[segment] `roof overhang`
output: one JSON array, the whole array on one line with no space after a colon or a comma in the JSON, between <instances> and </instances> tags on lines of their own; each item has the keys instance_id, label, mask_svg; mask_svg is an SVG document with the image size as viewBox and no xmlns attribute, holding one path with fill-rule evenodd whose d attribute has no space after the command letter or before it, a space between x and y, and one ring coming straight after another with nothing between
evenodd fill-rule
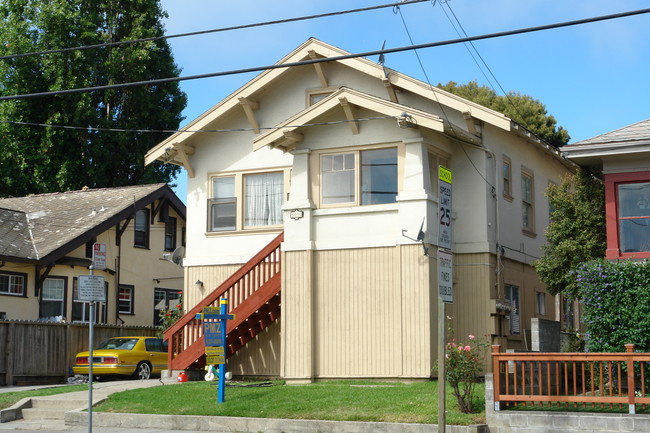
<instances>
[{"instance_id":1,"label":"roof overhang","mask_svg":"<svg viewBox=\"0 0 650 433\"><path fill-rule=\"evenodd\" d=\"M348 88L341 88L329 96L276 126L255 139L253 149L257 150L265 147L278 148L284 151L292 151L303 138L301 131L313 124L320 124L319 120L327 115L338 112L343 122L348 122L352 134L358 134L362 127L361 120L355 117L355 113L359 107L372 111L383 117L395 119L395 127L418 128L425 128L441 133L446 133L453 137L478 144L478 138L457 128L452 130L452 127L441 118L430 113L402 105Z\"/></svg>"},{"instance_id":2,"label":"roof overhang","mask_svg":"<svg viewBox=\"0 0 650 433\"><path fill-rule=\"evenodd\" d=\"M512 131L512 121L502 114L408 76L384 67L365 58L336 58L349 56L350 53L311 37L304 43L275 64L288 66L265 71L250 81L191 122L181 130L149 150L145 157L145 166L157 160L184 166L191 178L195 175L188 157L194 153L194 147L190 143L193 136L200 133L232 110L242 110L255 130L261 130L254 120L253 111L257 108L256 93L268 86L277 78L287 73L292 64L308 60L331 58L335 61L361 72L384 83L388 92L386 97L396 103L396 89L402 89L429 99L439 104L470 115L475 118L507 131ZM328 81L322 66L326 63L317 63L313 67L322 86L329 86ZM457 134L469 135L456 129Z\"/></svg>"}]
</instances>

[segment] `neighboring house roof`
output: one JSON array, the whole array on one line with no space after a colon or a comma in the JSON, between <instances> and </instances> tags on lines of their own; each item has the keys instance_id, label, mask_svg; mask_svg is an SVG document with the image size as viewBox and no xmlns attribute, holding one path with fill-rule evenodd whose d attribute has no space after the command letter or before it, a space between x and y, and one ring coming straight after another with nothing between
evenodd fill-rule
<instances>
[{"instance_id":1,"label":"neighboring house roof","mask_svg":"<svg viewBox=\"0 0 650 433\"><path fill-rule=\"evenodd\" d=\"M586 165L596 165L600 164L600 158L604 156L643 153L650 152L650 118L628 126L562 147L561 150L565 155L579 163Z\"/></svg>"},{"instance_id":2,"label":"neighboring house roof","mask_svg":"<svg viewBox=\"0 0 650 433\"><path fill-rule=\"evenodd\" d=\"M185 206L165 183L158 184L85 190L35 195L24 197L0 199L0 260L31 262L44 265L52 264L69 252L83 245L123 220L133 216L136 211L141 209L157 200L165 200L185 219Z\"/></svg>"}]
</instances>

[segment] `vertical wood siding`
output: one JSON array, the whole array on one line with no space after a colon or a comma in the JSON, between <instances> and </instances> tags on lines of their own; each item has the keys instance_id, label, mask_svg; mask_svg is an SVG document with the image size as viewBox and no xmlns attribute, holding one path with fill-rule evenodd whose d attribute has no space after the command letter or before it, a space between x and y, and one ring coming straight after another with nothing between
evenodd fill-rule
<instances>
[{"instance_id":1,"label":"vertical wood siding","mask_svg":"<svg viewBox=\"0 0 650 433\"><path fill-rule=\"evenodd\" d=\"M290 380L310 380L314 377L313 360L314 353L312 347L314 343L313 326L312 318L314 301L313 297L312 262L313 251L300 251L298 252L286 252L283 257L282 282L282 356L282 376Z\"/></svg>"},{"instance_id":2,"label":"vertical wood siding","mask_svg":"<svg viewBox=\"0 0 650 433\"><path fill-rule=\"evenodd\" d=\"M258 335L235 353L227 362L227 370L236 375L269 376L280 376L281 346L281 333L280 335L282 317L281 317L266 328Z\"/></svg>"},{"instance_id":3,"label":"vertical wood siding","mask_svg":"<svg viewBox=\"0 0 650 433\"><path fill-rule=\"evenodd\" d=\"M449 322L454 330L455 337L458 341L465 342L470 334L477 336L491 335L495 333L494 320L490 315L491 301L496 295L495 259L493 255L485 253L454 255L454 303L447 305L446 314L453 319Z\"/></svg>"}]
</instances>

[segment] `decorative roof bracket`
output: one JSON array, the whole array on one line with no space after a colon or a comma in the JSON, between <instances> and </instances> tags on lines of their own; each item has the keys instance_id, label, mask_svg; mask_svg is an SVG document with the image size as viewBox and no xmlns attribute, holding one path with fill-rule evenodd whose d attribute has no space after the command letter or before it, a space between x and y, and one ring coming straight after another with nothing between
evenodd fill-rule
<instances>
[{"instance_id":1,"label":"decorative roof bracket","mask_svg":"<svg viewBox=\"0 0 650 433\"><path fill-rule=\"evenodd\" d=\"M244 97L240 97L238 100L244 111L248 121L251 126L256 134L260 134L260 128L258 123L253 112L259 109L259 103L255 101L250 100Z\"/></svg>"},{"instance_id":2,"label":"decorative roof bracket","mask_svg":"<svg viewBox=\"0 0 650 433\"><path fill-rule=\"evenodd\" d=\"M323 67L322 63L314 63L313 66L314 66L322 88L328 88L328 81L326 76L325 76ZM309 52L308 50L309 58L313 60L319 58L317 54L314 50L310 50Z\"/></svg>"},{"instance_id":3,"label":"decorative roof bracket","mask_svg":"<svg viewBox=\"0 0 650 433\"><path fill-rule=\"evenodd\" d=\"M352 107L348 101L346 97L340 97L339 100L340 104L344 111L347 119L349 122L350 127L354 135L358 135L360 131L359 130L359 123L355 119Z\"/></svg>"}]
</instances>

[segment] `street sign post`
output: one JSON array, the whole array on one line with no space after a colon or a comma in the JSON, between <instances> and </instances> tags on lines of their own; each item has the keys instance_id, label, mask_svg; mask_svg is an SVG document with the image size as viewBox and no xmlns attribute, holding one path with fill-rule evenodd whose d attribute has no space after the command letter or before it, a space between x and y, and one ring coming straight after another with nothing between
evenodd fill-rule
<instances>
[{"instance_id":1,"label":"street sign post","mask_svg":"<svg viewBox=\"0 0 650 433\"><path fill-rule=\"evenodd\" d=\"M227 299L221 299L219 308L213 307L203 307L202 312L196 315L196 319L203 320L203 330L206 361L206 365L218 365L218 403L223 403L225 400L225 358L227 319L235 319L235 315L227 314Z\"/></svg>"},{"instance_id":2,"label":"street sign post","mask_svg":"<svg viewBox=\"0 0 650 433\"><path fill-rule=\"evenodd\" d=\"M438 188L439 213L438 238L437 266L438 272L438 393L438 433L446 433L446 362L445 353L446 347L445 304L453 302L453 256L451 252L452 246L452 171L439 165Z\"/></svg>"}]
</instances>

